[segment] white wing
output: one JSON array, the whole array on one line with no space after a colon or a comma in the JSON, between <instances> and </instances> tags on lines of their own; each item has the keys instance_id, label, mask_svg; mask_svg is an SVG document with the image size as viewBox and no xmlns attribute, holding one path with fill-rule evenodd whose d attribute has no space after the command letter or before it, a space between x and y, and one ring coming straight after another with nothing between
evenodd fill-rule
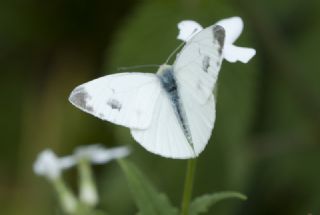
<instances>
[{"instance_id":1,"label":"white wing","mask_svg":"<svg viewBox=\"0 0 320 215\"><path fill-rule=\"evenodd\" d=\"M223 57L222 54L224 42L225 34L224 28L218 25L213 25L203 30L197 34L188 41L185 46L179 54L173 66L176 79L180 86L180 89L191 88L197 95L197 99L204 105L211 95L216 82L222 61Z\"/></svg>"},{"instance_id":2,"label":"white wing","mask_svg":"<svg viewBox=\"0 0 320 215\"><path fill-rule=\"evenodd\" d=\"M121 74L108 75L83 84L75 88L72 92L69 98L69 101L78 108L99 118L105 120L127 127L132 128L144 129L149 127L153 114L155 104L160 92L160 86L158 78L154 74L142 73L119 73Z\"/></svg>"},{"instance_id":3,"label":"white wing","mask_svg":"<svg viewBox=\"0 0 320 215\"><path fill-rule=\"evenodd\" d=\"M169 99L163 89L156 103L151 124L149 128L144 130L140 129L131 129L131 133L136 141L140 143L144 148L153 153L161 155L166 157L177 158L184 158L193 156L193 151L184 134L179 123Z\"/></svg>"},{"instance_id":4,"label":"white wing","mask_svg":"<svg viewBox=\"0 0 320 215\"><path fill-rule=\"evenodd\" d=\"M215 108L215 101L214 97L211 92L209 97L204 104L198 101L199 96L197 92L196 92L190 87L180 87L180 95L184 109L185 109L187 121L190 130L195 152L196 152L196 155L200 154L203 150L208 142L210 138L212 130L214 126L216 109Z\"/></svg>"},{"instance_id":5,"label":"white wing","mask_svg":"<svg viewBox=\"0 0 320 215\"><path fill-rule=\"evenodd\" d=\"M198 156L205 146L210 136L215 116L215 106L213 96L208 100L207 104L203 105L198 103L194 104L194 101L196 94L190 94L190 99L187 99L185 103L185 109L193 111L188 118L194 145L194 150L190 145L180 125L169 98L163 89L156 103L151 124L149 128L144 130L142 129L131 129L131 133L135 139L139 143L150 152L166 157L183 159L192 158Z\"/></svg>"}]
</instances>

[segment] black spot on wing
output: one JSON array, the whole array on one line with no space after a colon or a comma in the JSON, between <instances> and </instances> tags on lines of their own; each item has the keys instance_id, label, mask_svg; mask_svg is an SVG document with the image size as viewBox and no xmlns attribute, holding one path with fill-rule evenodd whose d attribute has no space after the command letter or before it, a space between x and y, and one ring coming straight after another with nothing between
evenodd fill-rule
<instances>
[{"instance_id":1,"label":"black spot on wing","mask_svg":"<svg viewBox=\"0 0 320 215\"><path fill-rule=\"evenodd\" d=\"M107 103L107 105L109 105L112 109L116 109L116 110L120 111L122 107L121 103L117 100L115 99L109 99Z\"/></svg>"},{"instance_id":2,"label":"black spot on wing","mask_svg":"<svg viewBox=\"0 0 320 215\"><path fill-rule=\"evenodd\" d=\"M210 65L209 63L210 61L210 57L208 56L204 56L202 62L202 70L207 73L208 73L208 69Z\"/></svg>"},{"instance_id":3,"label":"black spot on wing","mask_svg":"<svg viewBox=\"0 0 320 215\"><path fill-rule=\"evenodd\" d=\"M90 112L93 112L93 108L92 107L88 105L87 101L91 99L91 97L86 91L84 87L77 87L72 93L69 99L69 101L73 104L78 107L86 110Z\"/></svg>"},{"instance_id":4,"label":"black spot on wing","mask_svg":"<svg viewBox=\"0 0 320 215\"><path fill-rule=\"evenodd\" d=\"M222 50L224 45L225 35L225 31L223 27L219 25L214 25L213 28L213 35L214 39L216 39L218 41L219 45L219 54L222 54Z\"/></svg>"}]
</instances>

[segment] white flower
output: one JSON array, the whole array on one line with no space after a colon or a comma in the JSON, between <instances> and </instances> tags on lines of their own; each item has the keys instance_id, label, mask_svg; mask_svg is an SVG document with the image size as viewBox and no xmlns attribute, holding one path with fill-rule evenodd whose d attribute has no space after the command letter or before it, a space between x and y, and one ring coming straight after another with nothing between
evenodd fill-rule
<instances>
[{"instance_id":1,"label":"white flower","mask_svg":"<svg viewBox=\"0 0 320 215\"><path fill-rule=\"evenodd\" d=\"M74 160L70 157L58 158L54 152L50 149L46 149L39 154L37 159L34 164L33 167L34 172L38 175L44 176L48 178L50 180L54 180L60 177L62 169L65 169L70 167L74 165Z\"/></svg>"},{"instance_id":2,"label":"white flower","mask_svg":"<svg viewBox=\"0 0 320 215\"><path fill-rule=\"evenodd\" d=\"M80 188L80 198L82 202L90 206L94 206L98 203L99 199L97 192L96 186L93 180L94 179L85 178L87 179L83 179Z\"/></svg>"},{"instance_id":3,"label":"white flower","mask_svg":"<svg viewBox=\"0 0 320 215\"><path fill-rule=\"evenodd\" d=\"M56 155L51 149L46 149L39 154L33 166L33 169L36 174L48 178L55 188L55 189L58 194L61 204L62 208L65 212L69 214L73 214L76 210L78 203L72 192L65 184L63 180L60 176L63 169L69 168L75 164L74 159L70 156L59 158Z\"/></svg>"},{"instance_id":4,"label":"white flower","mask_svg":"<svg viewBox=\"0 0 320 215\"><path fill-rule=\"evenodd\" d=\"M240 35L243 29L243 20L239 17L230 17L232 18L222 19L215 24L222 26L225 30L225 39L224 43L223 56L226 61L233 63L239 61L243 63L247 63L256 53L255 49L243 47L239 47L233 44L237 39ZM183 21L178 24L179 31L178 39L185 41L185 42L192 38L194 35L203 29L197 22L188 20L189 21Z\"/></svg>"},{"instance_id":5,"label":"white flower","mask_svg":"<svg viewBox=\"0 0 320 215\"><path fill-rule=\"evenodd\" d=\"M223 19L216 23L217 25L221 25L225 30L226 34L225 39L224 49L223 54L224 52L224 58L228 61L234 63L232 62L240 61L243 63L247 63L256 53L255 49L251 48L241 47L234 45L233 44L237 39L240 35L243 29L243 24L244 26L242 19L239 17L230 17L232 18Z\"/></svg>"},{"instance_id":6,"label":"white flower","mask_svg":"<svg viewBox=\"0 0 320 215\"><path fill-rule=\"evenodd\" d=\"M128 148L124 146L122 147L116 147L111 149L107 149L102 146L103 145L95 144L94 145L84 146L78 147L75 151L73 157L74 163L78 163L80 180L80 198L81 202L87 205L92 207L96 205L99 200L95 182L94 181L90 165L90 163L99 164L106 163L114 159L122 158L128 155L130 152Z\"/></svg>"},{"instance_id":7,"label":"white flower","mask_svg":"<svg viewBox=\"0 0 320 215\"><path fill-rule=\"evenodd\" d=\"M177 39L179 39L183 41L187 41L193 37L196 33L200 32L203 28L200 24L194 21L190 20L186 20L184 21L180 21L182 22L178 23L179 34L177 37Z\"/></svg>"},{"instance_id":8,"label":"white flower","mask_svg":"<svg viewBox=\"0 0 320 215\"><path fill-rule=\"evenodd\" d=\"M92 163L97 164L101 164L106 163L114 159L122 158L128 156L130 152L129 148L125 146L120 147L116 147L109 149L106 148L99 144L96 144L92 145L78 147L75 151L74 154L75 159L78 160L83 158L88 160Z\"/></svg>"}]
</instances>

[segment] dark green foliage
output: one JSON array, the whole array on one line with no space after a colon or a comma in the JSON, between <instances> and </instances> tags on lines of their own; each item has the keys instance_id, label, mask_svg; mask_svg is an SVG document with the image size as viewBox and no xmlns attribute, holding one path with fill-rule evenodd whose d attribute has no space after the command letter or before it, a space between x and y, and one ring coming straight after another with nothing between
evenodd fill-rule
<instances>
[{"instance_id":1,"label":"dark green foliage","mask_svg":"<svg viewBox=\"0 0 320 215\"><path fill-rule=\"evenodd\" d=\"M242 194L235 192L227 191L223 191L225 192L219 192L211 194L207 194L196 198L194 199L190 206L190 215L197 215L201 213L205 213L208 212L209 208L213 206L217 203L223 200L235 198L234 199L246 200L248 198Z\"/></svg>"},{"instance_id":2,"label":"dark green foliage","mask_svg":"<svg viewBox=\"0 0 320 215\"><path fill-rule=\"evenodd\" d=\"M134 200L139 210L139 215L178 215L178 209L171 205L168 198L165 194L158 192L152 184L144 175L133 163L126 160L119 160L119 163L127 179L129 187L131 191ZM237 199L246 200L246 196L236 192L227 191L223 192L218 192L216 193L203 195L194 199L190 205L190 215L196 215L207 212L209 208L215 205L216 203L226 199L236 198Z\"/></svg>"},{"instance_id":3,"label":"dark green foliage","mask_svg":"<svg viewBox=\"0 0 320 215\"><path fill-rule=\"evenodd\" d=\"M124 160L120 160L119 163L121 167L124 172L128 182L129 187L133 196L133 198L139 210L139 215L178 215L178 209L172 206L167 196L162 193L158 193L154 187L139 169L132 163L128 161Z\"/></svg>"}]
</instances>

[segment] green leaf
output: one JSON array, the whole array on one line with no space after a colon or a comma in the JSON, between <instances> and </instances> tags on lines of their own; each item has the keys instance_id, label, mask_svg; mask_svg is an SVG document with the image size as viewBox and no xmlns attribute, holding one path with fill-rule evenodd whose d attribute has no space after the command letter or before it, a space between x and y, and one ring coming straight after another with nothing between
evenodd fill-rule
<instances>
[{"instance_id":1,"label":"green leaf","mask_svg":"<svg viewBox=\"0 0 320 215\"><path fill-rule=\"evenodd\" d=\"M137 214L142 215L178 215L178 209L172 206L166 195L162 193L158 193L154 187L136 166L132 163L124 160L120 160L119 163L126 176L128 183L134 198L134 200L140 212Z\"/></svg>"},{"instance_id":2,"label":"green leaf","mask_svg":"<svg viewBox=\"0 0 320 215\"><path fill-rule=\"evenodd\" d=\"M88 205L80 204L77 209L77 211L73 214L76 215L108 215L108 213L104 212L105 211L95 209L87 206Z\"/></svg>"},{"instance_id":3,"label":"green leaf","mask_svg":"<svg viewBox=\"0 0 320 215\"><path fill-rule=\"evenodd\" d=\"M237 198L242 200L246 200L248 198L247 197L240 193L227 191L223 191L225 192L221 192L210 194L206 194L202 196L198 197L194 200L193 201L190 206L190 215L196 215L200 213L204 213L208 211L209 207L213 206L215 204L220 201L227 199L233 198Z\"/></svg>"},{"instance_id":4,"label":"green leaf","mask_svg":"<svg viewBox=\"0 0 320 215\"><path fill-rule=\"evenodd\" d=\"M100 210L95 210L88 215L107 215L109 214L105 212Z\"/></svg>"}]
</instances>

